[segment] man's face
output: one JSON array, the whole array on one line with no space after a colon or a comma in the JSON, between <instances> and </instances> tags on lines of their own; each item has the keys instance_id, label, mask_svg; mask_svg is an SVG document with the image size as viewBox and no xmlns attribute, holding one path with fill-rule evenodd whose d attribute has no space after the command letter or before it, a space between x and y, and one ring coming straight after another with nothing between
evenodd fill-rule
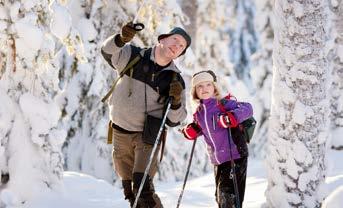
<instances>
[{"instance_id":1,"label":"man's face","mask_svg":"<svg viewBox=\"0 0 343 208\"><path fill-rule=\"evenodd\" d=\"M185 49L187 47L187 43L185 39L180 35L179 34L175 34L170 36L169 36L160 40L161 50L165 57L169 57L170 59L174 59L178 57Z\"/></svg>"}]
</instances>

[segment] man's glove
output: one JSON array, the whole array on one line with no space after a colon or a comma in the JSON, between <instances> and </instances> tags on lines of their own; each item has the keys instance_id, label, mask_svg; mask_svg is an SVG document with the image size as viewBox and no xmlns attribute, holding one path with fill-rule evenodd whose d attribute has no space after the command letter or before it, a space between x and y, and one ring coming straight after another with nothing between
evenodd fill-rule
<instances>
[{"instance_id":1,"label":"man's glove","mask_svg":"<svg viewBox=\"0 0 343 208\"><path fill-rule=\"evenodd\" d=\"M126 43L131 41L137 32L134 27L134 24L131 22L128 23L122 27L121 32L120 38L123 43Z\"/></svg>"},{"instance_id":2,"label":"man's glove","mask_svg":"<svg viewBox=\"0 0 343 208\"><path fill-rule=\"evenodd\" d=\"M201 133L201 129L199 125L193 122L193 123L188 124L183 130L182 128L182 133L184 134L185 138L189 139L190 140L195 140Z\"/></svg>"},{"instance_id":3,"label":"man's glove","mask_svg":"<svg viewBox=\"0 0 343 208\"><path fill-rule=\"evenodd\" d=\"M219 126L221 126L223 128L232 128L237 127L238 123L232 113L228 112L224 114L221 114L218 118L218 122Z\"/></svg>"},{"instance_id":4,"label":"man's glove","mask_svg":"<svg viewBox=\"0 0 343 208\"><path fill-rule=\"evenodd\" d=\"M175 109L175 108L177 109L181 104L181 94L183 89L182 85L179 81L173 80L170 85L169 96L172 97L173 97L172 102L172 108Z\"/></svg>"}]
</instances>

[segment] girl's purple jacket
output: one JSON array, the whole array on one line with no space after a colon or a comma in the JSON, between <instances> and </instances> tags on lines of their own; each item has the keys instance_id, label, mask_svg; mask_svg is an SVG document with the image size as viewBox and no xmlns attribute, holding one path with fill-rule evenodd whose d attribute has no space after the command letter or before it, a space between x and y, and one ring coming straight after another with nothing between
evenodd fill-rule
<instances>
[{"instance_id":1,"label":"girl's purple jacket","mask_svg":"<svg viewBox=\"0 0 343 208\"><path fill-rule=\"evenodd\" d=\"M214 165L218 165L231 160L230 152L229 147L230 147L233 160L241 158L236 146L233 141L229 136L228 130L219 126L217 122L219 115L223 113L219 107L219 101L215 98L210 98L205 100L201 100L197 110L194 115L196 120L198 124L201 128L206 143L209 156L211 161ZM251 104L242 102L238 102L235 100L229 99L224 105L225 110L231 112L234 116L238 123L240 123L252 116L253 112Z\"/></svg>"}]
</instances>

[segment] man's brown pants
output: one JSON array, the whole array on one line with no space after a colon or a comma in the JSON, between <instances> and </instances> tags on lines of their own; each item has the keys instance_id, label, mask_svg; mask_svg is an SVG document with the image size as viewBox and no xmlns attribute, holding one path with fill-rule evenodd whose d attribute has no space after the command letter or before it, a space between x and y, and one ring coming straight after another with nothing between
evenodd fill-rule
<instances>
[{"instance_id":1,"label":"man's brown pants","mask_svg":"<svg viewBox=\"0 0 343 208\"><path fill-rule=\"evenodd\" d=\"M132 176L134 172L143 173L145 172L145 169L148 164L151 154L153 146L148 144L143 143L142 138L142 133L129 133L131 134L121 132L113 128L113 161L114 167L117 173L122 180L132 180ZM151 179L154 176L157 170L157 156L159 151L160 145L156 149L152 162L150 169L148 173Z\"/></svg>"},{"instance_id":2,"label":"man's brown pants","mask_svg":"<svg viewBox=\"0 0 343 208\"><path fill-rule=\"evenodd\" d=\"M149 162L153 146L148 144L143 143L142 138L142 133L125 133L120 131L116 129L113 129L113 161L114 167L117 173L123 182L127 184L124 187L124 194L126 199L130 199L131 207L134 200L134 196L135 196L138 190L142 177ZM154 207L158 208L163 207L159 198L156 194L153 185L153 178L157 170L157 158L160 147L160 144L156 150L149 170L147 179L143 188L139 202L140 203L138 207L147 208ZM133 188L129 185L133 181Z\"/></svg>"}]
</instances>

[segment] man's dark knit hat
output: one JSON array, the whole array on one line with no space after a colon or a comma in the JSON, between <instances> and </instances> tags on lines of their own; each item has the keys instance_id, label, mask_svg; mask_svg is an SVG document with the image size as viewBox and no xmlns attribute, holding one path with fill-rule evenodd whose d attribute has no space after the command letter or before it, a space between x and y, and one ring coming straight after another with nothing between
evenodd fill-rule
<instances>
[{"instance_id":1,"label":"man's dark knit hat","mask_svg":"<svg viewBox=\"0 0 343 208\"><path fill-rule=\"evenodd\" d=\"M183 29L179 27L175 27L175 28L170 31L170 32L166 34L162 34L158 36L158 41L160 41L160 40L170 36L173 35L178 34L182 36L186 41L187 45L183 52L180 55L180 56L184 54L189 46L191 45L191 38L187 32Z\"/></svg>"}]
</instances>

